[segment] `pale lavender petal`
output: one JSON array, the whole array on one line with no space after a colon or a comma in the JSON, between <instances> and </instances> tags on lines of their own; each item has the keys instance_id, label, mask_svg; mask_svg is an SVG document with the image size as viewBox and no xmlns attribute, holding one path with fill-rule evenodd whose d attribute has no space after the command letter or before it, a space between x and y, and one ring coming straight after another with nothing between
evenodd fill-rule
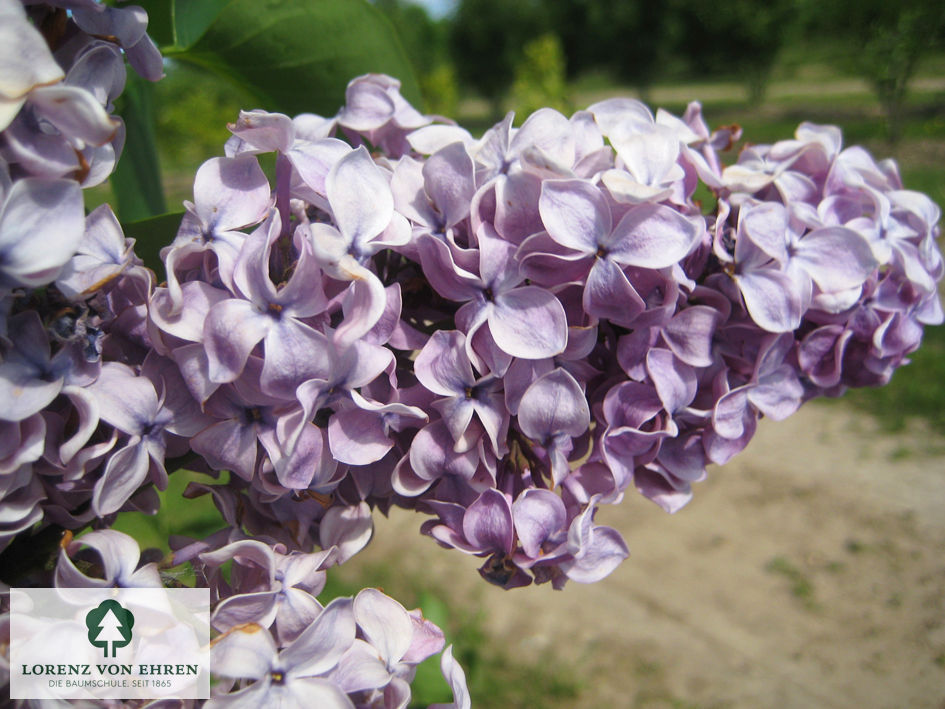
<instances>
[{"instance_id":1,"label":"pale lavender petal","mask_svg":"<svg viewBox=\"0 0 945 709\"><path fill-rule=\"evenodd\" d=\"M491 334L499 348L510 355L527 359L539 359L556 355L564 351L567 344L567 320L563 305L549 292L536 286L525 286L498 294L487 316Z\"/></svg>"},{"instance_id":2,"label":"pale lavender petal","mask_svg":"<svg viewBox=\"0 0 945 709\"><path fill-rule=\"evenodd\" d=\"M353 602L354 617L366 641L375 647L381 658L390 670L405 655L411 644L413 633L413 624L407 612L401 604L376 589L368 588L359 592Z\"/></svg>"},{"instance_id":3,"label":"pale lavender petal","mask_svg":"<svg viewBox=\"0 0 945 709\"><path fill-rule=\"evenodd\" d=\"M693 222L666 206L646 203L633 208L621 219L608 239L602 244L609 258L623 265L631 265L646 268L665 268L678 262L691 252L702 236L702 232Z\"/></svg>"},{"instance_id":4,"label":"pale lavender petal","mask_svg":"<svg viewBox=\"0 0 945 709\"><path fill-rule=\"evenodd\" d=\"M585 180L547 180L542 185L539 206L542 221L548 233L557 243L580 252L591 254L597 251L598 247L611 232L612 220L609 208L600 190Z\"/></svg>"},{"instance_id":5,"label":"pale lavender petal","mask_svg":"<svg viewBox=\"0 0 945 709\"><path fill-rule=\"evenodd\" d=\"M270 207L270 184L254 155L246 154L231 158L213 158L203 163L196 173L194 187L196 210L208 234L246 227L262 221Z\"/></svg>"},{"instance_id":6,"label":"pale lavender petal","mask_svg":"<svg viewBox=\"0 0 945 709\"><path fill-rule=\"evenodd\" d=\"M442 673L453 693L454 701L450 704L433 704L428 709L471 709L472 705L467 686L465 674L462 668L455 660L452 653L452 644L443 651L440 664Z\"/></svg>"},{"instance_id":7,"label":"pale lavender petal","mask_svg":"<svg viewBox=\"0 0 945 709\"><path fill-rule=\"evenodd\" d=\"M798 262L820 288L827 293L861 286L878 266L868 241L858 232L842 227L826 227L811 232L799 240L791 259Z\"/></svg>"},{"instance_id":8,"label":"pale lavender petal","mask_svg":"<svg viewBox=\"0 0 945 709\"><path fill-rule=\"evenodd\" d=\"M388 225L393 215L393 199L388 180L374 162L365 148L361 146L339 160L333 167L326 180L326 192L339 231L357 247L362 247L367 241L381 233Z\"/></svg>"},{"instance_id":9,"label":"pale lavender petal","mask_svg":"<svg viewBox=\"0 0 945 709\"><path fill-rule=\"evenodd\" d=\"M340 462L355 465L366 465L382 459L393 446L394 442L386 432L382 415L376 412L363 410L358 408L352 408L337 412L331 417L328 427L329 445L333 456Z\"/></svg>"},{"instance_id":10,"label":"pale lavender petal","mask_svg":"<svg viewBox=\"0 0 945 709\"><path fill-rule=\"evenodd\" d=\"M204 327L204 342L209 364L209 376L211 381L221 383L232 381L241 374L251 352L273 327L275 320L271 317L262 313L249 301L231 299L220 302L210 308Z\"/></svg>"},{"instance_id":11,"label":"pale lavender petal","mask_svg":"<svg viewBox=\"0 0 945 709\"><path fill-rule=\"evenodd\" d=\"M292 677L303 677L323 674L332 669L355 639L356 628L351 599L345 598L337 598L327 605L312 625L303 632L299 637L280 653L280 661L286 664Z\"/></svg>"},{"instance_id":12,"label":"pale lavender petal","mask_svg":"<svg viewBox=\"0 0 945 709\"><path fill-rule=\"evenodd\" d=\"M508 501L502 493L494 489L487 489L469 506L463 519L463 532L468 542L484 551L495 551L511 553L513 544L513 526L512 511Z\"/></svg>"},{"instance_id":13,"label":"pale lavender petal","mask_svg":"<svg viewBox=\"0 0 945 709\"><path fill-rule=\"evenodd\" d=\"M256 623L236 627L229 632L216 638L211 645L211 657L215 673L225 677L259 679L268 674L277 656L276 648L271 635L265 628Z\"/></svg>"},{"instance_id":14,"label":"pale lavender petal","mask_svg":"<svg viewBox=\"0 0 945 709\"><path fill-rule=\"evenodd\" d=\"M416 358L414 365L414 371L418 379L423 386L434 393L443 396L452 396L462 394L475 383L471 364L465 354L464 347L465 338L461 332L438 330L432 335Z\"/></svg>"},{"instance_id":15,"label":"pale lavender petal","mask_svg":"<svg viewBox=\"0 0 945 709\"><path fill-rule=\"evenodd\" d=\"M534 381L525 392L520 401L518 412L518 423L525 435L539 442L545 442L557 434L563 433L573 438L581 435L587 430L590 423L590 410L583 390L571 374L562 368L557 368Z\"/></svg>"},{"instance_id":16,"label":"pale lavender petal","mask_svg":"<svg viewBox=\"0 0 945 709\"><path fill-rule=\"evenodd\" d=\"M445 226L453 226L468 215L472 198L475 191L473 161L462 143L457 142L443 148L430 156L423 165L422 172L424 179L426 192L430 197L436 210L441 214Z\"/></svg>"},{"instance_id":17,"label":"pale lavender petal","mask_svg":"<svg viewBox=\"0 0 945 709\"><path fill-rule=\"evenodd\" d=\"M72 180L24 178L14 182L0 211L0 287L6 277L20 284L33 287L47 283L55 278L62 267L75 252L85 231L85 221L81 188Z\"/></svg>"},{"instance_id":18,"label":"pale lavender petal","mask_svg":"<svg viewBox=\"0 0 945 709\"><path fill-rule=\"evenodd\" d=\"M654 348L647 353L646 360L647 371L665 408L668 412L673 413L690 404L695 397L698 385L696 373L690 366L679 360L668 349Z\"/></svg>"},{"instance_id":19,"label":"pale lavender petal","mask_svg":"<svg viewBox=\"0 0 945 709\"><path fill-rule=\"evenodd\" d=\"M696 367L708 367L713 363L712 340L721 315L716 309L704 305L694 305L678 312L662 330L662 336L673 353L686 363Z\"/></svg>"},{"instance_id":20,"label":"pale lavender petal","mask_svg":"<svg viewBox=\"0 0 945 709\"><path fill-rule=\"evenodd\" d=\"M60 84L33 89L28 100L40 114L57 128L67 137L97 146L107 143L113 139L120 123L110 117L106 110L91 93L82 88Z\"/></svg>"},{"instance_id":21,"label":"pale lavender petal","mask_svg":"<svg viewBox=\"0 0 945 709\"><path fill-rule=\"evenodd\" d=\"M326 549L334 546L338 548L337 564L342 564L366 546L373 534L373 520L370 508L363 500L357 505L346 507L335 506L329 509L321 520L319 528L319 544Z\"/></svg>"},{"instance_id":22,"label":"pale lavender petal","mask_svg":"<svg viewBox=\"0 0 945 709\"><path fill-rule=\"evenodd\" d=\"M515 530L526 554L532 559L536 559L542 554L542 544L552 535L562 530L566 524L567 516L565 506L560 497L549 490L537 489L528 489L518 497L512 507Z\"/></svg>"},{"instance_id":23,"label":"pale lavender petal","mask_svg":"<svg viewBox=\"0 0 945 709\"><path fill-rule=\"evenodd\" d=\"M146 480L150 465L150 458L147 448L142 444L137 442L128 445L112 454L102 476L95 484L92 500L92 507L97 517L103 517L119 510Z\"/></svg>"},{"instance_id":24,"label":"pale lavender petal","mask_svg":"<svg viewBox=\"0 0 945 709\"><path fill-rule=\"evenodd\" d=\"M646 308L646 304L630 283L625 274L617 263L609 259L597 259L589 272L583 296L584 309L589 315L601 319L607 319L619 324L628 324Z\"/></svg>"},{"instance_id":25,"label":"pale lavender petal","mask_svg":"<svg viewBox=\"0 0 945 709\"><path fill-rule=\"evenodd\" d=\"M239 594L224 598L214 610L211 621L215 629L224 632L241 625L256 623L265 627L270 627L276 616L276 604L278 597L277 592L264 592Z\"/></svg>"},{"instance_id":26,"label":"pale lavender petal","mask_svg":"<svg viewBox=\"0 0 945 709\"><path fill-rule=\"evenodd\" d=\"M760 268L734 276L743 297L749 314L756 324L768 332L789 332L795 330L800 324L803 313L803 304L801 296L797 293L794 281L784 272L766 268Z\"/></svg>"}]
</instances>

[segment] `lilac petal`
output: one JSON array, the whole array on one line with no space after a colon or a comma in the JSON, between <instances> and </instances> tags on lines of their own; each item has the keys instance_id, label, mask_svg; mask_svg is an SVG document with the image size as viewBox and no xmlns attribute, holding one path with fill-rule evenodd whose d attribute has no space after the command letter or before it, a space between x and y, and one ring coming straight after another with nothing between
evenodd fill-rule
<instances>
[{"instance_id":1,"label":"lilac petal","mask_svg":"<svg viewBox=\"0 0 945 709\"><path fill-rule=\"evenodd\" d=\"M476 411L475 401L463 395L438 400L433 403L434 408L439 412L447 427L457 447L464 441L464 436Z\"/></svg>"},{"instance_id":2,"label":"lilac petal","mask_svg":"<svg viewBox=\"0 0 945 709\"><path fill-rule=\"evenodd\" d=\"M293 677L300 677L324 674L334 667L355 639L356 628L351 599L345 598L337 598L327 605L312 625L308 628L280 654L280 661L285 663Z\"/></svg>"},{"instance_id":3,"label":"lilac petal","mask_svg":"<svg viewBox=\"0 0 945 709\"><path fill-rule=\"evenodd\" d=\"M414 365L414 371L417 378L424 387L434 393L443 396L459 395L475 383L471 364L465 355L464 346L465 337L459 331L450 331L438 330L432 335L416 358Z\"/></svg>"},{"instance_id":4,"label":"lilac petal","mask_svg":"<svg viewBox=\"0 0 945 709\"><path fill-rule=\"evenodd\" d=\"M128 445L114 453L109 460L102 477L95 484L92 500L92 508L99 518L118 511L146 480L150 465L150 458L147 448L142 444L137 442Z\"/></svg>"},{"instance_id":5,"label":"lilac petal","mask_svg":"<svg viewBox=\"0 0 945 709\"><path fill-rule=\"evenodd\" d=\"M583 297L584 310L593 317L610 320L618 324L627 324L646 309L646 304L630 283L620 266L610 259L597 259L589 272Z\"/></svg>"},{"instance_id":6,"label":"lilac petal","mask_svg":"<svg viewBox=\"0 0 945 709\"><path fill-rule=\"evenodd\" d=\"M710 367L714 360L712 354L712 339L721 316L718 311L708 306L694 305L678 312L662 330L662 336L673 353L683 361L695 367Z\"/></svg>"},{"instance_id":7,"label":"lilac petal","mask_svg":"<svg viewBox=\"0 0 945 709\"><path fill-rule=\"evenodd\" d=\"M211 622L216 629L224 632L238 626L250 623L257 623L268 628L273 622L276 616L278 594L275 592L267 592L239 594L223 599L214 610Z\"/></svg>"},{"instance_id":8,"label":"lilac petal","mask_svg":"<svg viewBox=\"0 0 945 709\"><path fill-rule=\"evenodd\" d=\"M391 680L391 674L386 665L378 658L378 653L374 647L361 639L355 639L354 643L348 649L331 675L331 679L344 691L350 693L384 688Z\"/></svg>"},{"instance_id":9,"label":"lilac petal","mask_svg":"<svg viewBox=\"0 0 945 709\"><path fill-rule=\"evenodd\" d=\"M3 73L0 77L0 96L7 100L17 99L25 96L34 87L53 83L63 78L63 72L54 59L45 40L39 31L27 17L21 4L6 3L0 12L3 21L0 25L0 64L3 68ZM0 130L5 129L9 121L0 121Z\"/></svg>"},{"instance_id":10,"label":"lilac petal","mask_svg":"<svg viewBox=\"0 0 945 709\"><path fill-rule=\"evenodd\" d=\"M300 429L290 452L282 450L283 456L273 460L277 477L281 485L288 489L303 490L310 486L324 484L325 480L314 479L316 474L325 471L324 460L328 451L324 440L325 432L313 424L305 423Z\"/></svg>"},{"instance_id":11,"label":"lilac petal","mask_svg":"<svg viewBox=\"0 0 945 709\"><path fill-rule=\"evenodd\" d=\"M441 213L446 226L455 225L468 215L470 203L475 192L474 175L474 165L463 143L456 142L441 149L429 157L422 168L426 192L430 197L436 210Z\"/></svg>"},{"instance_id":12,"label":"lilac petal","mask_svg":"<svg viewBox=\"0 0 945 709\"><path fill-rule=\"evenodd\" d=\"M261 390L267 394L282 398L292 398L297 388L302 382L327 376L329 345L325 336L312 328L292 318L284 317L273 324L266 334L264 340L264 350L265 354L260 380Z\"/></svg>"},{"instance_id":13,"label":"lilac petal","mask_svg":"<svg viewBox=\"0 0 945 709\"><path fill-rule=\"evenodd\" d=\"M482 292L482 284L479 278L456 264L449 247L444 241L430 237L425 237L418 240L418 248L425 277L436 292L443 297L455 301L467 301L475 298Z\"/></svg>"},{"instance_id":14,"label":"lilac petal","mask_svg":"<svg viewBox=\"0 0 945 709\"><path fill-rule=\"evenodd\" d=\"M270 205L270 184L254 155L247 154L231 158L213 158L203 163L195 175L194 192L197 213L210 234L221 231L239 229L258 223L265 217Z\"/></svg>"},{"instance_id":15,"label":"lilac petal","mask_svg":"<svg viewBox=\"0 0 945 709\"><path fill-rule=\"evenodd\" d=\"M365 268L359 268L352 275L352 282L348 289L343 302L344 320L334 333L334 340L338 347L343 348L362 338L376 326L385 313L388 301L385 289L379 278L372 272Z\"/></svg>"},{"instance_id":16,"label":"lilac petal","mask_svg":"<svg viewBox=\"0 0 945 709\"><path fill-rule=\"evenodd\" d=\"M442 650L445 642L443 631L432 622L423 617L422 610L418 608L407 612L413 626L413 636L410 646L402 659L402 663L417 664Z\"/></svg>"},{"instance_id":17,"label":"lilac petal","mask_svg":"<svg viewBox=\"0 0 945 709\"><path fill-rule=\"evenodd\" d=\"M312 594L298 588L290 587L283 589L281 597L282 601L278 608L276 623L280 644L284 645L293 641L312 623L322 610L322 606ZM290 586L287 580L284 585Z\"/></svg>"},{"instance_id":18,"label":"lilac petal","mask_svg":"<svg viewBox=\"0 0 945 709\"><path fill-rule=\"evenodd\" d=\"M566 523L567 513L561 498L549 490L537 489L528 489L518 497L512 507L515 530L524 551L532 559L536 559L542 554L542 544L550 537L563 529Z\"/></svg>"},{"instance_id":19,"label":"lilac petal","mask_svg":"<svg viewBox=\"0 0 945 709\"><path fill-rule=\"evenodd\" d=\"M338 548L337 564L341 564L353 556L366 546L373 534L373 520L370 508L363 500L358 505L347 507L332 507L326 512L319 525L319 544L326 549L334 546Z\"/></svg>"},{"instance_id":20,"label":"lilac petal","mask_svg":"<svg viewBox=\"0 0 945 709\"><path fill-rule=\"evenodd\" d=\"M495 197L496 201L494 225L495 230L511 243L519 244L527 237L543 229L538 208L538 203L543 182L540 177L530 172L518 172L508 176L502 175L495 184Z\"/></svg>"},{"instance_id":21,"label":"lilac petal","mask_svg":"<svg viewBox=\"0 0 945 709\"><path fill-rule=\"evenodd\" d=\"M471 709L472 705L467 686L465 674L462 668L455 660L452 653L452 644L443 651L440 664L442 673L452 690L454 701L450 705L440 704L431 705L428 709Z\"/></svg>"},{"instance_id":22,"label":"lilac petal","mask_svg":"<svg viewBox=\"0 0 945 709\"><path fill-rule=\"evenodd\" d=\"M204 326L204 342L209 364L209 376L211 381L221 383L235 380L242 372L250 353L272 328L275 322L270 316L261 313L250 301L231 299L219 302L210 309Z\"/></svg>"},{"instance_id":23,"label":"lilac petal","mask_svg":"<svg viewBox=\"0 0 945 709\"><path fill-rule=\"evenodd\" d=\"M140 552L137 542L126 534L112 530L101 530L88 533L78 538L69 545L68 550L69 554L75 554L83 546L88 546L95 550L102 562L104 577L106 581L113 585L126 586L125 582L133 576L140 557ZM64 561L61 555L60 562Z\"/></svg>"},{"instance_id":24,"label":"lilac petal","mask_svg":"<svg viewBox=\"0 0 945 709\"><path fill-rule=\"evenodd\" d=\"M520 401L518 413L518 422L524 435L542 443L557 434L563 433L573 438L581 435L587 430L590 422L590 411L584 392L571 374L562 368L557 368L534 381L525 392Z\"/></svg>"},{"instance_id":25,"label":"lilac petal","mask_svg":"<svg viewBox=\"0 0 945 709\"><path fill-rule=\"evenodd\" d=\"M542 221L548 233L557 243L580 252L591 254L597 251L598 247L611 232L612 220L609 208L599 189L587 181L581 180L547 180L542 184L539 206Z\"/></svg>"},{"instance_id":26,"label":"lilac petal","mask_svg":"<svg viewBox=\"0 0 945 709\"><path fill-rule=\"evenodd\" d=\"M211 645L211 657L215 673L225 677L259 679L265 677L270 671L277 655L276 647L269 632L259 624L251 623L236 627L215 639Z\"/></svg>"},{"instance_id":27,"label":"lilac petal","mask_svg":"<svg viewBox=\"0 0 945 709\"><path fill-rule=\"evenodd\" d=\"M671 351L659 348L653 348L646 355L646 368L666 411L673 413L690 404L696 396L698 385L696 374L691 367L676 358Z\"/></svg>"},{"instance_id":28,"label":"lilac petal","mask_svg":"<svg viewBox=\"0 0 945 709\"><path fill-rule=\"evenodd\" d=\"M637 490L645 497L658 505L669 514L673 514L678 511L690 501L692 497L691 487L688 482L673 480L666 474L645 468L641 468L634 476L634 483Z\"/></svg>"},{"instance_id":29,"label":"lilac petal","mask_svg":"<svg viewBox=\"0 0 945 709\"><path fill-rule=\"evenodd\" d=\"M469 506L463 519L463 532L468 542L483 551L495 551L511 553L513 542L513 524L512 513L508 500L500 491L491 488L486 490Z\"/></svg>"},{"instance_id":30,"label":"lilac petal","mask_svg":"<svg viewBox=\"0 0 945 709\"><path fill-rule=\"evenodd\" d=\"M702 480L706 473L705 469L706 459L700 432L687 437L667 438L662 442L658 458L659 462L663 464L670 473L678 478L691 482Z\"/></svg>"},{"instance_id":31,"label":"lilac petal","mask_svg":"<svg viewBox=\"0 0 945 709\"><path fill-rule=\"evenodd\" d=\"M151 381L145 377L137 376L128 368L115 362L104 365L98 379L91 388L97 400L102 420L127 434L138 435L142 433L142 427L157 414L159 407L158 396Z\"/></svg>"},{"instance_id":32,"label":"lilac petal","mask_svg":"<svg viewBox=\"0 0 945 709\"><path fill-rule=\"evenodd\" d=\"M340 462L355 465L365 465L381 460L393 446L394 442L387 434L382 416L378 413L357 408L353 408L337 412L331 417L328 427L329 445L333 456Z\"/></svg>"},{"instance_id":33,"label":"lilac petal","mask_svg":"<svg viewBox=\"0 0 945 709\"><path fill-rule=\"evenodd\" d=\"M273 700L273 690L270 681L265 672L259 675L263 678L238 691L212 697L203 704L204 709L252 709L270 704ZM237 655L237 660L228 662L238 667L240 662L244 661L241 656ZM282 691L275 701L283 701ZM215 663L214 655L211 647L211 662ZM268 631L260 628L260 630L268 635ZM178 705L172 705L172 709L178 709ZM165 709L159 705L158 709ZM240 670L231 670L238 673Z\"/></svg>"},{"instance_id":34,"label":"lilac petal","mask_svg":"<svg viewBox=\"0 0 945 709\"><path fill-rule=\"evenodd\" d=\"M572 561L563 562L559 565L569 579L581 583L593 583L602 579L608 575L625 559L629 556L629 550L619 532L609 527L594 527L590 542L581 549L580 555Z\"/></svg>"},{"instance_id":35,"label":"lilac petal","mask_svg":"<svg viewBox=\"0 0 945 709\"><path fill-rule=\"evenodd\" d=\"M718 435L728 439L737 439L741 437L745 429L744 421L748 410L748 394L747 387L739 387L724 395L717 401L713 411L712 422L713 428Z\"/></svg>"},{"instance_id":36,"label":"lilac petal","mask_svg":"<svg viewBox=\"0 0 945 709\"><path fill-rule=\"evenodd\" d=\"M77 249L85 229L85 221L81 190L75 182L68 180L33 178L24 178L14 182L0 211L0 286L4 275L11 277L17 283L32 287L43 285L54 279L61 268Z\"/></svg>"},{"instance_id":37,"label":"lilac petal","mask_svg":"<svg viewBox=\"0 0 945 709\"><path fill-rule=\"evenodd\" d=\"M410 647L413 635L413 625L407 612L401 604L376 589L368 588L359 592L353 601L354 617L364 638L375 648L389 669L393 669L394 665L400 661Z\"/></svg>"},{"instance_id":38,"label":"lilac petal","mask_svg":"<svg viewBox=\"0 0 945 709\"><path fill-rule=\"evenodd\" d=\"M345 104L338 116L338 122L348 128L362 132L372 130L386 123L394 115L395 109L394 101L383 86L373 81L368 77L359 77L350 82L346 90Z\"/></svg>"},{"instance_id":39,"label":"lilac petal","mask_svg":"<svg viewBox=\"0 0 945 709\"><path fill-rule=\"evenodd\" d=\"M250 709L250 706L279 706L285 709L307 709L312 706L327 709L356 709L351 700L332 680L315 677L300 677L294 679L286 684L278 699L272 698L265 702L247 705L246 709Z\"/></svg>"},{"instance_id":40,"label":"lilac petal","mask_svg":"<svg viewBox=\"0 0 945 709\"><path fill-rule=\"evenodd\" d=\"M666 206L646 203L631 209L619 222L610 236L602 245L606 249L609 258L621 264L656 269L671 266L684 258L695 246L703 234L693 222Z\"/></svg>"},{"instance_id":41,"label":"lilac petal","mask_svg":"<svg viewBox=\"0 0 945 709\"><path fill-rule=\"evenodd\" d=\"M556 355L564 351L567 344L567 320L563 305L549 292L536 286L525 286L498 294L488 314L489 329L497 345L509 355L526 359L539 359Z\"/></svg>"},{"instance_id":42,"label":"lilac petal","mask_svg":"<svg viewBox=\"0 0 945 709\"><path fill-rule=\"evenodd\" d=\"M61 547L55 571L54 584L56 588L79 588L94 587L105 588L112 587L113 583L110 578L99 579L86 576L77 569L69 557L65 549Z\"/></svg>"},{"instance_id":43,"label":"lilac petal","mask_svg":"<svg viewBox=\"0 0 945 709\"><path fill-rule=\"evenodd\" d=\"M0 401L3 401L3 407L0 411L0 420L13 421L21 421L42 410L56 398L62 388L63 378L58 378L48 382L40 378L34 366L18 362L7 361L0 364Z\"/></svg>"},{"instance_id":44,"label":"lilac petal","mask_svg":"<svg viewBox=\"0 0 945 709\"><path fill-rule=\"evenodd\" d=\"M339 231L349 240L359 247L384 230L390 222L393 215L393 199L388 180L374 162L365 147L361 146L338 161L331 170L326 180L326 192Z\"/></svg>"},{"instance_id":45,"label":"lilac petal","mask_svg":"<svg viewBox=\"0 0 945 709\"><path fill-rule=\"evenodd\" d=\"M263 152L288 152L294 137L294 129L291 118L281 113L272 113L257 109L249 111L240 111L237 123L228 125L229 130L236 136L256 150Z\"/></svg>"},{"instance_id":46,"label":"lilac petal","mask_svg":"<svg viewBox=\"0 0 945 709\"><path fill-rule=\"evenodd\" d=\"M746 209L741 213L739 221L739 235L744 234L751 243L769 257L783 264L787 259L787 211L783 205L773 202L766 202ZM746 242L739 238L736 242L735 259L739 262L745 261L745 250Z\"/></svg>"},{"instance_id":47,"label":"lilac petal","mask_svg":"<svg viewBox=\"0 0 945 709\"><path fill-rule=\"evenodd\" d=\"M205 459L214 470L230 470L249 482L253 478L257 456L258 447L256 434L252 427L244 425L236 420L224 420L209 426L191 439L191 448Z\"/></svg>"},{"instance_id":48,"label":"lilac petal","mask_svg":"<svg viewBox=\"0 0 945 709\"><path fill-rule=\"evenodd\" d=\"M803 313L803 305L801 297L796 291L794 282L786 273L768 268L760 268L734 276L744 299L749 314L756 324L768 332L789 332L795 330L800 324Z\"/></svg>"},{"instance_id":49,"label":"lilac petal","mask_svg":"<svg viewBox=\"0 0 945 709\"><path fill-rule=\"evenodd\" d=\"M786 365L766 376L762 383L750 388L747 396L752 405L767 417L777 421L784 420L799 408L804 394L804 389L792 366Z\"/></svg>"},{"instance_id":50,"label":"lilac petal","mask_svg":"<svg viewBox=\"0 0 945 709\"><path fill-rule=\"evenodd\" d=\"M417 475L429 481L437 479L444 475L457 475L466 479L472 478L478 463L478 452L474 448L460 452L454 451L454 440L445 422L441 419L423 428L414 438L409 450L410 466Z\"/></svg>"},{"instance_id":51,"label":"lilac petal","mask_svg":"<svg viewBox=\"0 0 945 709\"><path fill-rule=\"evenodd\" d=\"M111 118L103 107L89 91L78 87L58 84L35 89L30 93L29 101L40 114L70 139L76 139L95 146L103 145L112 140L120 123Z\"/></svg>"},{"instance_id":52,"label":"lilac petal","mask_svg":"<svg viewBox=\"0 0 945 709\"><path fill-rule=\"evenodd\" d=\"M798 241L792 258L803 268L823 291L830 292L856 287L864 283L878 265L874 257L868 241L858 232L842 227L827 227L810 232Z\"/></svg>"}]
</instances>

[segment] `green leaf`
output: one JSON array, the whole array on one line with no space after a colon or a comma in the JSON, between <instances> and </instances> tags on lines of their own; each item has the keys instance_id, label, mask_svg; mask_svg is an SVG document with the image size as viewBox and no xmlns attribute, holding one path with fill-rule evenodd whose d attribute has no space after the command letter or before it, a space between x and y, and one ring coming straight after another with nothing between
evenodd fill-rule
<instances>
[{"instance_id":1,"label":"green leaf","mask_svg":"<svg viewBox=\"0 0 945 709\"><path fill-rule=\"evenodd\" d=\"M152 40L160 47L166 47L174 44L173 12L172 8L173 0L138 0L137 4L146 10L148 14L148 24L147 31Z\"/></svg>"},{"instance_id":2,"label":"green leaf","mask_svg":"<svg viewBox=\"0 0 945 709\"><path fill-rule=\"evenodd\" d=\"M117 108L125 123L126 129L126 139L120 160L109 179L115 199L116 213L121 221L134 221L146 218L166 211L155 139L153 95L153 85L130 72L123 96L119 100Z\"/></svg>"},{"instance_id":3,"label":"green leaf","mask_svg":"<svg viewBox=\"0 0 945 709\"><path fill-rule=\"evenodd\" d=\"M127 223L121 223L125 237L135 239L135 252L144 262L147 267L154 270L160 280L164 274L164 268L160 256L160 250L164 247L170 245L176 235L182 219L184 211L167 213L161 215Z\"/></svg>"},{"instance_id":4,"label":"green leaf","mask_svg":"<svg viewBox=\"0 0 945 709\"><path fill-rule=\"evenodd\" d=\"M374 7L364 0L230 0L193 47L172 52L175 58L196 63L249 89L260 103L254 107L293 114L310 111L332 116L343 103L346 85L352 78L365 73L386 73L401 80L403 96L416 105L421 104L417 82L405 53L390 24Z\"/></svg>"},{"instance_id":5,"label":"green leaf","mask_svg":"<svg viewBox=\"0 0 945 709\"><path fill-rule=\"evenodd\" d=\"M187 49L197 41L231 0L138 0L138 4L148 12L148 35L165 51L173 52Z\"/></svg>"},{"instance_id":6,"label":"green leaf","mask_svg":"<svg viewBox=\"0 0 945 709\"><path fill-rule=\"evenodd\" d=\"M175 44L181 48L188 48L198 41L231 0L175 0L173 4L173 20L175 36Z\"/></svg>"}]
</instances>

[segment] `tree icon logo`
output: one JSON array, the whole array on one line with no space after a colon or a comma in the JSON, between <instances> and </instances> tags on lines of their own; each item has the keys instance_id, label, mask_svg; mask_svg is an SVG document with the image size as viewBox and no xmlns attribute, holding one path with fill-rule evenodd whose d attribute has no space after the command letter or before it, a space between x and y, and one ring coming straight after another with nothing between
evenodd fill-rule
<instances>
[{"instance_id":1,"label":"tree icon logo","mask_svg":"<svg viewBox=\"0 0 945 709\"><path fill-rule=\"evenodd\" d=\"M88 640L92 646L102 648L106 657L115 657L116 648L124 647L131 642L135 616L118 602L112 599L103 601L86 615L85 622L88 629ZM111 645L111 653L108 652Z\"/></svg>"}]
</instances>

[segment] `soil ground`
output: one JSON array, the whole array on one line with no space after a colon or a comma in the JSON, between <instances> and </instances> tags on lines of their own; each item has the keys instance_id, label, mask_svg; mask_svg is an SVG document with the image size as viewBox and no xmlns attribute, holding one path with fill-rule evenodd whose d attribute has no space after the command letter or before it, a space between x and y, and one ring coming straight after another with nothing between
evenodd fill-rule
<instances>
[{"instance_id":1,"label":"soil ground","mask_svg":"<svg viewBox=\"0 0 945 709\"><path fill-rule=\"evenodd\" d=\"M764 421L748 449L724 467L713 467L688 506L671 516L632 492L619 507L601 509L597 521L620 529L631 548L631 557L607 579L592 585L571 584L561 593L544 586L506 592L483 583L474 571L480 560L437 547L431 540L402 541L417 533L420 517L400 511L378 521L374 542L362 553L364 563L389 562L483 608L486 633L501 647L526 663L548 659L582 680L579 695L562 705L581 709L657 707L943 709L945 702L945 447L917 425L898 435L880 433L870 417L836 404L810 404L785 422ZM475 707L491 707L488 697L473 697Z\"/></svg>"}]
</instances>

